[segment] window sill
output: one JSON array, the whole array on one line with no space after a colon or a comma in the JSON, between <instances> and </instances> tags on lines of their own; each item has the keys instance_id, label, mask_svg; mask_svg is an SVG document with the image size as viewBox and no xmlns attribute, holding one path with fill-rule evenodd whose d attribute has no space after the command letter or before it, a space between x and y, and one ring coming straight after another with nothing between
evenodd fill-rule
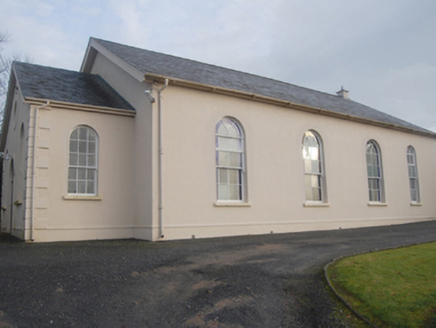
<instances>
[{"instance_id":1,"label":"window sill","mask_svg":"<svg viewBox=\"0 0 436 328\"><path fill-rule=\"evenodd\" d=\"M250 203L240 202L232 202L218 201L220 202L215 202L214 205L216 207L251 207L251 205Z\"/></svg>"},{"instance_id":2,"label":"window sill","mask_svg":"<svg viewBox=\"0 0 436 328\"><path fill-rule=\"evenodd\" d=\"M387 203L379 202L370 202L369 201L368 206L373 206L378 207L376 206L381 207L379 206L384 207L388 206L388 204Z\"/></svg>"},{"instance_id":3,"label":"window sill","mask_svg":"<svg viewBox=\"0 0 436 328\"><path fill-rule=\"evenodd\" d=\"M306 207L330 207L330 204L329 203L317 202L307 202L303 203L303 206Z\"/></svg>"},{"instance_id":4,"label":"window sill","mask_svg":"<svg viewBox=\"0 0 436 328\"><path fill-rule=\"evenodd\" d=\"M102 197L101 196L81 195L64 195L63 198L65 200L78 200L95 201L101 201L102 199Z\"/></svg>"},{"instance_id":5,"label":"window sill","mask_svg":"<svg viewBox=\"0 0 436 328\"><path fill-rule=\"evenodd\" d=\"M419 202L411 202L411 204L409 205L414 206L422 206L423 204Z\"/></svg>"}]
</instances>

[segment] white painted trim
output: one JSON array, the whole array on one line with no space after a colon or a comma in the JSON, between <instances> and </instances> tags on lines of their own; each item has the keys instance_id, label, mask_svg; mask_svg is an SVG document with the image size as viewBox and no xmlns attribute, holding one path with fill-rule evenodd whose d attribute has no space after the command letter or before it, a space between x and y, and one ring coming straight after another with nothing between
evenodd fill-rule
<instances>
[{"instance_id":1,"label":"white painted trim","mask_svg":"<svg viewBox=\"0 0 436 328\"><path fill-rule=\"evenodd\" d=\"M101 44L95 39L91 38L85 55L86 63L85 60L82 64L81 71L83 71L85 67L88 63L87 64L88 57L88 53L90 53L93 48L98 52L107 58L127 73L140 82L144 82L144 74L136 68L129 64L124 60L114 54Z\"/></svg>"},{"instance_id":2,"label":"white painted trim","mask_svg":"<svg viewBox=\"0 0 436 328\"><path fill-rule=\"evenodd\" d=\"M302 206L307 207L330 207L330 203L316 202L310 202L308 201L302 204L304 205Z\"/></svg>"},{"instance_id":3,"label":"white painted trim","mask_svg":"<svg viewBox=\"0 0 436 328\"><path fill-rule=\"evenodd\" d=\"M216 207L251 207L251 203L241 202L232 202L222 201L218 201L214 203L215 208Z\"/></svg>"},{"instance_id":4,"label":"white painted trim","mask_svg":"<svg viewBox=\"0 0 436 328\"><path fill-rule=\"evenodd\" d=\"M379 206L380 207L384 207L388 206L388 203L382 202L368 202L368 206L375 206L375 207Z\"/></svg>"},{"instance_id":5,"label":"white painted trim","mask_svg":"<svg viewBox=\"0 0 436 328\"><path fill-rule=\"evenodd\" d=\"M94 201L101 201L102 199L102 197L101 196L89 195L64 195L63 198L65 200L77 200Z\"/></svg>"}]
</instances>

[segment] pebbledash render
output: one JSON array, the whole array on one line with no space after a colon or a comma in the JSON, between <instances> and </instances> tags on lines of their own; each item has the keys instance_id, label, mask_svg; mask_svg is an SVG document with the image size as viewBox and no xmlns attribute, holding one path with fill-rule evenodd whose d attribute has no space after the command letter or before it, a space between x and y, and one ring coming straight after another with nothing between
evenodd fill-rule
<instances>
[{"instance_id":1,"label":"pebbledash render","mask_svg":"<svg viewBox=\"0 0 436 328\"><path fill-rule=\"evenodd\" d=\"M17 62L13 64L2 130L1 149L3 172L1 230L27 241L36 242L133 238L157 241L164 240L321 230L397 224L436 219L436 137L434 133L353 101L343 88L336 96L266 78L185 59L97 39L91 37L80 72L75 72Z\"/></svg>"}]
</instances>

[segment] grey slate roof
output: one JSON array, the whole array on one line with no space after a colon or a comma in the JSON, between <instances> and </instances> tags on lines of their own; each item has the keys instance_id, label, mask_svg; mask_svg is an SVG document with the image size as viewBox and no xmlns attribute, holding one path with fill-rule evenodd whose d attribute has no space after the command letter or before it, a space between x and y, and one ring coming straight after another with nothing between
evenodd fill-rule
<instances>
[{"instance_id":1,"label":"grey slate roof","mask_svg":"<svg viewBox=\"0 0 436 328\"><path fill-rule=\"evenodd\" d=\"M135 109L109 85L100 76L49 67L42 66L26 63L14 62L12 67L17 77L24 98L33 98L66 102L77 104L105 107L128 110L133 110Z\"/></svg>"},{"instance_id":2,"label":"grey slate roof","mask_svg":"<svg viewBox=\"0 0 436 328\"><path fill-rule=\"evenodd\" d=\"M283 82L255 75L237 71L182 58L133 47L93 38L97 42L118 57L144 74L155 74L178 79L255 94L276 99L327 110L332 112L356 117L432 134L432 132L372 108L348 99Z\"/></svg>"}]
</instances>

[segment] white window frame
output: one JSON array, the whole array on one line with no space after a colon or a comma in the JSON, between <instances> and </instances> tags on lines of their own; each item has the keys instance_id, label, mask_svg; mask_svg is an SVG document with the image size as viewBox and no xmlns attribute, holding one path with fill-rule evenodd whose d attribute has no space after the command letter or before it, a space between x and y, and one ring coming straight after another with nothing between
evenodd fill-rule
<instances>
[{"instance_id":1,"label":"white window frame","mask_svg":"<svg viewBox=\"0 0 436 328\"><path fill-rule=\"evenodd\" d=\"M416 152L413 146L408 146L407 151L408 177L409 175L409 186L411 201L412 204L419 204L420 202L420 198L419 179L417 163ZM414 189L412 186L413 184L415 187ZM414 172L414 175L411 173Z\"/></svg>"},{"instance_id":2,"label":"white window frame","mask_svg":"<svg viewBox=\"0 0 436 328\"><path fill-rule=\"evenodd\" d=\"M322 204L326 203L325 176L324 153L322 140L320 134L313 130L309 130L304 133L302 143L302 153L304 169L304 182L305 200L306 204ZM319 191L319 199L313 199L311 196L309 199L307 189L309 188L307 178L312 178L316 177L317 181L317 185L316 187ZM312 136L315 140L317 145L316 147L310 147L306 142L308 136ZM314 162L318 162L318 170L316 171L312 170ZM313 186L310 182L310 188L312 191L311 195L313 196ZM311 154L315 148L316 154ZM312 159L316 155L317 160ZM310 169L307 167L310 166Z\"/></svg>"},{"instance_id":3,"label":"white window frame","mask_svg":"<svg viewBox=\"0 0 436 328\"><path fill-rule=\"evenodd\" d=\"M369 140L366 144L366 149L365 153L366 157L367 179L368 187L368 195L370 204L372 203L379 204L385 202L384 181L383 176L383 170L381 150L379 144L374 140ZM369 152L371 148L372 147L376 152ZM374 181L377 188L374 190L373 186ZM374 153L376 157L374 159Z\"/></svg>"},{"instance_id":4,"label":"white window frame","mask_svg":"<svg viewBox=\"0 0 436 328\"><path fill-rule=\"evenodd\" d=\"M98 192L98 164L99 160L98 156L99 152L99 138L97 132L91 127L84 125L80 125L75 127L71 133L70 133L68 141L69 145L68 168L68 175L67 194L71 196L97 196ZM90 143L91 145L90 133L94 134L95 142L94 152L90 152ZM80 133L81 129L86 129L86 139L80 139ZM85 141L86 148L84 152L80 152L80 142L84 143ZM85 187L84 192L79 192L79 183L83 183ZM90 156L94 156L94 165L89 164ZM88 183L92 183L92 190L88 193ZM86 163L82 164L79 163L80 157L84 158ZM76 149L72 151L72 143L77 142ZM93 172L94 179L88 179L90 172ZM77 139L72 139L73 135L77 131L78 135ZM75 187L73 191L71 188L71 184L75 182ZM85 174L85 178L81 178L79 172ZM75 163L71 163L75 160L72 156L76 156ZM73 169L75 173L73 178L72 175Z\"/></svg>"},{"instance_id":5,"label":"white window frame","mask_svg":"<svg viewBox=\"0 0 436 328\"><path fill-rule=\"evenodd\" d=\"M217 203L232 203L237 204L246 202L246 186L245 151L245 143L244 132L241 124L235 119L228 117L224 117L216 124L215 131L215 143L216 173L216 191ZM230 124L237 130L238 134L237 136L232 136L221 134L219 132L220 126L224 124ZM222 139L226 139L234 142L239 143L239 149L232 149L228 147L222 147L220 141ZM230 198L230 191L232 186L238 186L239 192L238 198ZM229 155L229 164L227 165L220 163L220 153ZM237 171L237 177L238 183L236 184L230 182L229 175L233 171ZM236 154L239 156L239 165L230 165L230 157ZM227 185L227 197L221 197L220 187L224 186ZM227 174L226 183L223 183L221 174L224 170Z\"/></svg>"}]
</instances>

